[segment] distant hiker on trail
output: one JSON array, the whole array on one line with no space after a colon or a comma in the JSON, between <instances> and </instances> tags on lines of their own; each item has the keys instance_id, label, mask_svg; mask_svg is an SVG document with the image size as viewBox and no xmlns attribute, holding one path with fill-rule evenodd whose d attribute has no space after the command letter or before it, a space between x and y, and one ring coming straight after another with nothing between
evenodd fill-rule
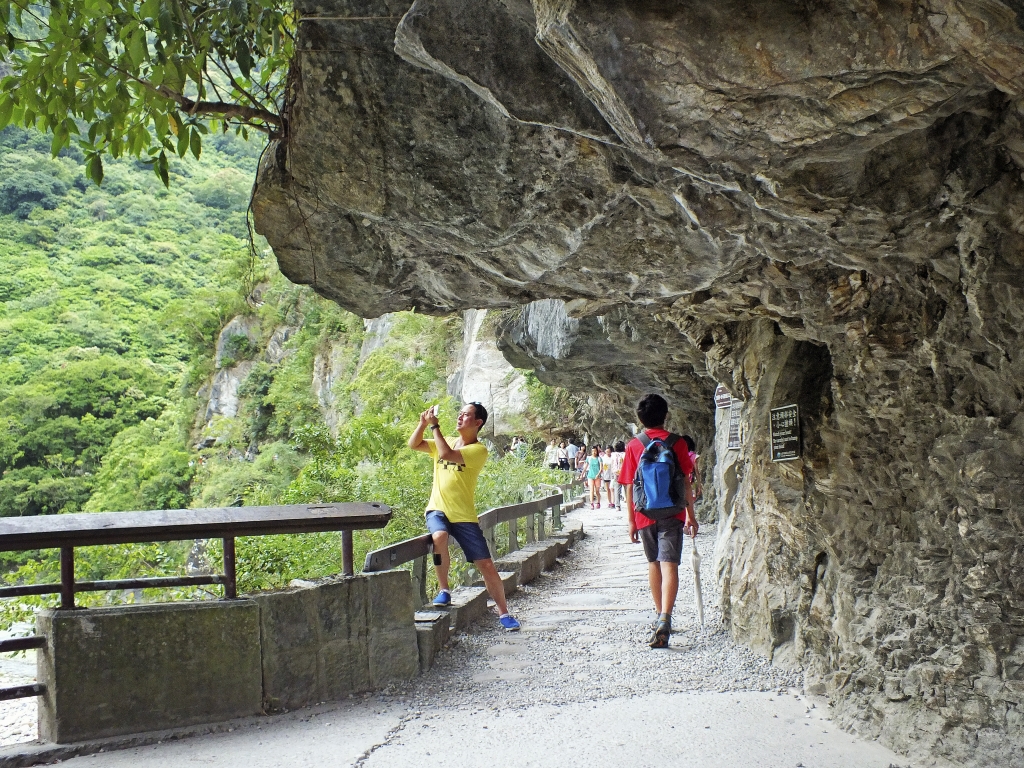
<instances>
[{"instance_id":1,"label":"distant hiker on trail","mask_svg":"<svg viewBox=\"0 0 1024 768\"><path fill-rule=\"evenodd\" d=\"M642 542L649 565L649 583L658 618L649 642L650 648L667 648L671 631L671 617L678 590L678 571L682 556L684 533L696 537L698 525L692 510L693 501L688 477L694 471L686 443L677 435L670 434L663 428L669 407L663 397L650 393L641 399L637 408L637 415L645 430L628 443L618 480L625 488L629 536L633 543Z\"/></svg>"},{"instance_id":2,"label":"distant hiker on trail","mask_svg":"<svg viewBox=\"0 0 1024 768\"><path fill-rule=\"evenodd\" d=\"M478 441L478 433L487 421L487 410L481 403L473 402L462 407L457 418L458 437L451 445L442 434L434 408L429 408L421 414L419 423L408 440L408 448L429 454L434 461L432 490L426 509L426 525L433 538L436 570L440 591L433 603L439 606L449 605L451 601L449 581L450 557L448 546L449 535L454 537L464 552L467 561L471 561L483 577L485 585L499 612L499 621L506 631L520 630L520 623L509 614L503 586L479 524L475 506L475 490L478 476L487 458L488 448ZM424 431L430 429L433 439L424 439Z\"/></svg>"},{"instance_id":3,"label":"distant hiker on trail","mask_svg":"<svg viewBox=\"0 0 1024 768\"><path fill-rule=\"evenodd\" d=\"M587 456L585 451L579 450L576 457L574 466L577 474L577 479L581 481L585 479L587 471Z\"/></svg>"},{"instance_id":4,"label":"distant hiker on trail","mask_svg":"<svg viewBox=\"0 0 1024 768\"><path fill-rule=\"evenodd\" d=\"M577 457L581 450L578 446L577 447L571 438L566 446L566 455L568 464L571 469L577 466Z\"/></svg>"},{"instance_id":5,"label":"distant hiker on trail","mask_svg":"<svg viewBox=\"0 0 1024 768\"><path fill-rule=\"evenodd\" d=\"M619 508L623 503L623 485L617 480L621 471L625 455L625 442L619 441L615 444L612 456L612 485L613 501L612 508Z\"/></svg>"},{"instance_id":6,"label":"distant hiker on trail","mask_svg":"<svg viewBox=\"0 0 1024 768\"><path fill-rule=\"evenodd\" d=\"M551 469L555 469L559 467L558 456L558 448L555 444L554 440L551 440L545 448L544 462L547 467Z\"/></svg>"},{"instance_id":7,"label":"distant hiker on trail","mask_svg":"<svg viewBox=\"0 0 1024 768\"><path fill-rule=\"evenodd\" d=\"M689 479L693 490L694 500L700 500L703 496L703 492L702 481L698 464L700 456L696 451L696 445L694 439L688 435L683 435L682 440L686 442L688 449L688 454L693 465L693 471Z\"/></svg>"},{"instance_id":8,"label":"distant hiker on trail","mask_svg":"<svg viewBox=\"0 0 1024 768\"><path fill-rule=\"evenodd\" d=\"M615 508L614 501L612 495L612 488L613 476L612 472L613 462L613 449L611 445L608 445L601 454L601 483L605 492L607 505L611 508Z\"/></svg>"},{"instance_id":9,"label":"distant hiker on trail","mask_svg":"<svg viewBox=\"0 0 1024 768\"><path fill-rule=\"evenodd\" d=\"M600 497L600 483L601 463L600 452L598 446L592 446L590 455L586 457L586 477L589 488L589 496L591 504L591 509L597 509L601 506Z\"/></svg>"},{"instance_id":10,"label":"distant hiker on trail","mask_svg":"<svg viewBox=\"0 0 1024 768\"><path fill-rule=\"evenodd\" d=\"M561 469L566 470L570 469L570 465L568 457L566 445L564 441L562 441L557 450L557 454L558 467Z\"/></svg>"}]
</instances>

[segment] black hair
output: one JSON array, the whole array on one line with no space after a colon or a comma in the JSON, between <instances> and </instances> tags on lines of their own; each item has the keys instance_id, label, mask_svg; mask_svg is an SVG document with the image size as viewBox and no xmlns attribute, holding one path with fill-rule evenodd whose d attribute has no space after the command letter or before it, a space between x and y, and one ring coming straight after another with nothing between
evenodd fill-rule
<instances>
[{"instance_id":1,"label":"black hair","mask_svg":"<svg viewBox=\"0 0 1024 768\"><path fill-rule=\"evenodd\" d=\"M483 404L474 401L467 404L474 407L475 418L482 421L481 428L486 424L488 417L488 412L486 408Z\"/></svg>"},{"instance_id":2,"label":"black hair","mask_svg":"<svg viewBox=\"0 0 1024 768\"><path fill-rule=\"evenodd\" d=\"M683 435L681 438L686 444L690 452L696 453L696 445L694 440L691 436L687 435Z\"/></svg>"},{"instance_id":3,"label":"black hair","mask_svg":"<svg viewBox=\"0 0 1024 768\"><path fill-rule=\"evenodd\" d=\"M615 445L614 450L618 453L623 453L625 450L625 443L622 441L618 441Z\"/></svg>"},{"instance_id":4,"label":"black hair","mask_svg":"<svg viewBox=\"0 0 1024 768\"><path fill-rule=\"evenodd\" d=\"M666 400L661 396L653 393L644 396L639 402L637 408L637 416L642 425L647 428L653 428L662 427L665 422L668 410L668 405Z\"/></svg>"}]
</instances>

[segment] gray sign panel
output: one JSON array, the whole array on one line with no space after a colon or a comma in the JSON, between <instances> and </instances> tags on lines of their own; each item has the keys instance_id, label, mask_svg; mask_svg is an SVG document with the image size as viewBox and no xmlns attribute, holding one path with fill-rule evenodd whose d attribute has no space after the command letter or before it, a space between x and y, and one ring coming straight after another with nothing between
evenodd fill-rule
<instances>
[{"instance_id":1,"label":"gray sign panel","mask_svg":"<svg viewBox=\"0 0 1024 768\"><path fill-rule=\"evenodd\" d=\"M797 404L792 404L772 409L770 413L771 461L775 462L795 460L801 457L801 438L799 413Z\"/></svg>"},{"instance_id":2,"label":"gray sign panel","mask_svg":"<svg viewBox=\"0 0 1024 768\"><path fill-rule=\"evenodd\" d=\"M742 445L741 432L741 424L740 419L742 411L742 401L732 398L731 405L729 427L728 449L733 450L739 449Z\"/></svg>"}]
</instances>

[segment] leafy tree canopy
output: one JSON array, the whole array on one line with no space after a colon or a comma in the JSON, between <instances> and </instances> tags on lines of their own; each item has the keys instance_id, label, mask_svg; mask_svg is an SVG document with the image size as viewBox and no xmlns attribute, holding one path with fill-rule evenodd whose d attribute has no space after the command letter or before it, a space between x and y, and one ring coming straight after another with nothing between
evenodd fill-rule
<instances>
[{"instance_id":1,"label":"leafy tree canopy","mask_svg":"<svg viewBox=\"0 0 1024 768\"><path fill-rule=\"evenodd\" d=\"M280 107L284 84L282 75L293 50L293 11L288 0L142 0L52 0L47 5L25 0L0 0L0 130L9 124L40 128L52 136L51 154L76 145L85 155L87 175L98 184L104 179L103 156L135 156L150 164L166 186L169 182L168 153L200 155L205 133L233 128L247 136L251 128L276 136L285 129ZM58 192L40 181L23 193L42 205ZM5 208L14 208L22 202L8 200L10 194L0 190Z\"/></svg>"}]
</instances>

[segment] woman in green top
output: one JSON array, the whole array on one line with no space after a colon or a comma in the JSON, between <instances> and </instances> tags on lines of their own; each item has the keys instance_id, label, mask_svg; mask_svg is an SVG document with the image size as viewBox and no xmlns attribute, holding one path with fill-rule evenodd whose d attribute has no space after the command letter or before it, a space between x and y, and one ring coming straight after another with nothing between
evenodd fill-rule
<instances>
[{"instance_id":1,"label":"woman in green top","mask_svg":"<svg viewBox=\"0 0 1024 768\"><path fill-rule=\"evenodd\" d=\"M599 448L595 445L586 460L587 464L587 479L590 490L590 495L591 509L597 509L600 505L600 484L601 462L599 454Z\"/></svg>"}]
</instances>

